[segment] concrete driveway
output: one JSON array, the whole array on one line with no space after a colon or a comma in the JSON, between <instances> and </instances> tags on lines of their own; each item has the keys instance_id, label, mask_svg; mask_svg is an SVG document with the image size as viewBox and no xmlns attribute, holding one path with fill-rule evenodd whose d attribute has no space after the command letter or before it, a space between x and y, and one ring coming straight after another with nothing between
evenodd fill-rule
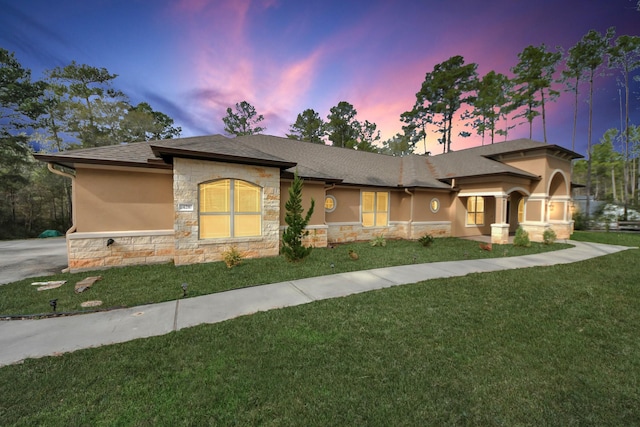
<instances>
[{"instance_id":1,"label":"concrete driveway","mask_svg":"<svg viewBox=\"0 0 640 427\"><path fill-rule=\"evenodd\" d=\"M51 275L59 272L68 266L66 239L63 237L51 238L20 240L0 241L0 285L9 283L31 277Z\"/></svg>"}]
</instances>

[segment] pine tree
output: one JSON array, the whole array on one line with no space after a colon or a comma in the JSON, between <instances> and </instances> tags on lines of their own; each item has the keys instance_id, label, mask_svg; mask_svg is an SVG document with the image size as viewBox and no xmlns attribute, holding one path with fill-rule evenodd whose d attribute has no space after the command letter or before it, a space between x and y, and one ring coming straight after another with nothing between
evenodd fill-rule
<instances>
[{"instance_id":1,"label":"pine tree","mask_svg":"<svg viewBox=\"0 0 640 427\"><path fill-rule=\"evenodd\" d=\"M288 261L300 261L307 257L311 252L313 248L312 246L306 247L302 244L302 239L310 233L305 229L313 213L315 205L314 199L311 199L311 204L305 216L303 217L302 197L303 181L295 171L294 180L289 190L289 199L285 205L286 212L285 219L287 226L283 234L283 244L282 251Z\"/></svg>"}]
</instances>

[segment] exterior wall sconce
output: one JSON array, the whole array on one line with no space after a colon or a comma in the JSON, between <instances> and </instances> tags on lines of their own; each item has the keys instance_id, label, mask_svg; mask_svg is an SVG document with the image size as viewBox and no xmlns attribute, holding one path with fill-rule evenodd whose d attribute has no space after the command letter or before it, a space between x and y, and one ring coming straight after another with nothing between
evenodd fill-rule
<instances>
[{"instance_id":1,"label":"exterior wall sconce","mask_svg":"<svg viewBox=\"0 0 640 427\"><path fill-rule=\"evenodd\" d=\"M108 247L115 243L114 239L110 238L107 241L107 242L106 246Z\"/></svg>"}]
</instances>

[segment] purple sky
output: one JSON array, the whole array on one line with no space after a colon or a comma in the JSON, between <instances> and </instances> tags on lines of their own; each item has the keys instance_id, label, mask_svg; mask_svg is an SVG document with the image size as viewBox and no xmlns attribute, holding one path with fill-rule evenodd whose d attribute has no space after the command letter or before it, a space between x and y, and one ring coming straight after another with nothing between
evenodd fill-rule
<instances>
[{"instance_id":1,"label":"purple sky","mask_svg":"<svg viewBox=\"0 0 640 427\"><path fill-rule=\"evenodd\" d=\"M491 0L355 1L241 0L217 1L195 0L98 0L88 1L48 0L0 1L0 46L16 53L17 59L39 79L43 70L66 65L73 60L119 74L114 84L136 102L147 101L157 110L170 115L183 130L183 136L223 133L222 121L226 108L246 99L265 117L266 134L284 136L297 114L311 107L325 119L331 107L343 100L352 103L358 112L357 119L376 122L384 140L401 131L399 114L411 108L426 72L454 55L462 55L467 63L476 62L480 76L491 70L508 74L517 61L517 54L529 45L570 48L591 28L602 32L613 25L619 34L640 35L640 12L635 11L636 0ZM598 79L594 104L594 144L607 128L620 126L619 98L615 75ZM573 101L571 94L563 94L559 100L548 107L547 131L549 142L571 148ZM585 153L587 134L587 103L581 101L576 151ZM639 81L635 83L631 121L640 125ZM452 150L480 144L479 136L467 139L455 138ZM435 133L428 136L427 149L435 154L442 152ZM511 131L509 138L528 137L528 126L522 125ZM542 140L542 127L539 119L534 122L534 139Z\"/></svg>"}]
</instances>

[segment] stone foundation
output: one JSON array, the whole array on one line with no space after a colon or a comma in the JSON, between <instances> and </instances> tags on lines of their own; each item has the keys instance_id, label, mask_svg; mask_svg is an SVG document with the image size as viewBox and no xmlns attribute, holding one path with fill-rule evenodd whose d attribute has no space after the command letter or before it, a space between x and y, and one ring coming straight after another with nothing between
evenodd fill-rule
<instances>
[{"instance_id":1,"label":"stone foundation","mask_svg":"<svg viewBox=\"0 0 640 427\"><path fill-rule=\"evenodd\" d=\"M98 232L90 233L72 233L67 235L68 255L68 264L70 272L74 272L120 266L163 263L174 262L174 230L152 230L147 231ZM111 238L115 242L107 247L107 241Z\"/></svg>"},{"instance_id":2,"label":"stone foundation","mask_svg":"<svg viewBox=\"0 0 640 427\"><path fill-rule=\"evenodd\" d=\"M391 222L388 227L364 227L359 223L332 223L328 224L328 234L327 238L329 243L343 243L359 241L369 241L381 235L388 239L411 239L415 240L427 234L431 234L435 237L447 237L451 236L451 223L447 221L440 222Z\"/></svg>"}]
</instances>

